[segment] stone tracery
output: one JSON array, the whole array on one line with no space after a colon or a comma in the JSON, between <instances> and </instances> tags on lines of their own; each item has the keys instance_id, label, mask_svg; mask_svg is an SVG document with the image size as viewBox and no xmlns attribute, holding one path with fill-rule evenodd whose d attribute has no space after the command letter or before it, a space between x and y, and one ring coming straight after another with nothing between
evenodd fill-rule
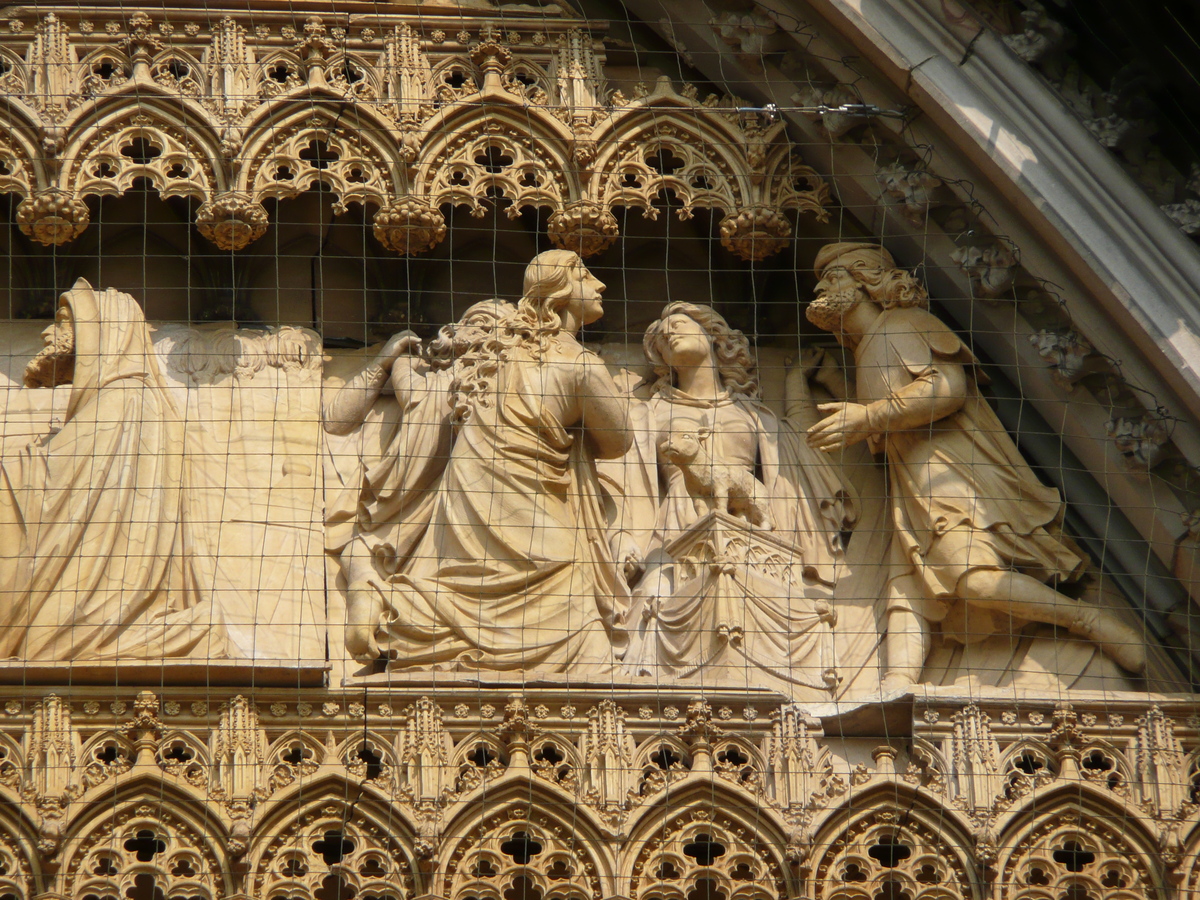
<instances>
[{"instance_id":1,"label":"stone tracery","mask_svg":"<svg viewBox=\"0 0 1200 900\"><path fill-rule=\"evenodd\" d=\"M426 747L431 773L461 754L480 755L479 711L437 723L436 705L421 696L404 715L381 718L374 747L407 746L407 790L346 766L343 753L364 743L353 718L332 710L301 730L287 704L235 697L206 717L148 732L145 717L135 740L150 750L87 795L108 798L98 804L66 800L51 819L56 793L89 765L80 755L32 757L25 795L47 814L37 824L0 816L0 887L21 898L46 890L56 876L59 892L76 899L159 891L166 897L381 897L403 900L424 895L502 899L506 893L579 900L618 895L644 900L696 896L736 898L944 898L1164 897L1171 865L1186 882L1193 862L1184 849L1200 841L1200 824L1148 805L1139 811L1085 773L1090 744L1010 742L1019 731L1004 707L988 706L1003 753L973 756L1000 777L1011 753L1026 758L1035 750L1068 762L1041 776L1031 792L994 805L961 804L934 785L911 785L893 748L877 749L874 766L854 768L810 725L807 738L793 728L791 740L812 741L818 757L798 762L798 773L825 786L800 798L775 775L765 786L726 775L734 746L718 737L706 750L700 709L692 710L692 726L672 726L663 718L626 717L641 746L635 759L682 752L671 732L690 742L694 755L678 777L651 794L629 793L626 819L610 821L603 792L552 785L534 772L550 742L563 751L589 753L578 720L543 719L525 754L518 736L508 745L516 756L485 791L452 797L439 784L420 777L411 748ZM262 735L246 744L232 771L266 773L284 763L304 769L298 784L222 775L237 728L259 734L252 722L270 704L284 714L272 748ZM61 747L81 746L80 731L91 731L98 747L121 736L120 716L78 710L73 718L55 720ZM961 724L919 713L911 728L932 746L963 741ZM766 721L746 729L738 751L753 769L755 754L779 746L781 730ZM1154 719L1164 711L1124 706L1119 734L1138 740L1137 718ZM1163 756L1159 781L1182 785L1190 760ZM170 772L181 747L194 748L203 779ZM1192 754L1198 739L1194 725L1175 727L1180 746ZM250 818L238 819L236 796L255 791ZM1160 864L1154 828L1172 829ZM599 700L590 722L615 712L610 700ZM58 702L48 697L24 715L41 717ZM327 749L301 734L327 729ZM628 839L608 844L606 822ZM785 706L775 721L787 721L795 710ZM207 745L218 749L215 758L198 752ZM146 694L133 702L152 708Z\"/></svg>"},{"instance_id":2,"label":"stone tracery","mask_svg":"<svg viewBox=\"0 0 1200 900\"><path fill-rule=\"evenodd\" d=\"M527 205L570 217L575 210L597 210L551 231L560 244L594 254L614 235L613 206L628 206L654 217L666 191L678 198L681 217L702 206L723 211L725 246L746 260L777 253L790 233L789 211L809 211L824 220L829 190L812 169L800 163L778 124L765 130L714 97L700 103L691 89L679 94L667 83L634 98L609 94L597 45L587 33L554 24L527 43L518 31L447 51L405 21L390 28L382 45L360 39L353 52L334 51L324 22L311 17L295 40L264 39L228 16L206 33L173 34L170 47L144 36L155 23L143 12L130 19L125 36L105 41L65 11L42 18L28 53L34 83L26 87L15 65L0 87L20 96L8 128L55 135L53 165L34 154L6 165L0 187L25 198L23 230L45 244L73 241L88 225L76 204L92 196L124 192L136 178L146 177L163 196L190 196L202 201L201 231L223 249L240 250L264 232L258 207L269 197L294 196L319 180L335 190L338 212L351 202L387 210L402 204L432 208L463 203L478 213L497 197L507 198L511 215ZM441 239L438 230L391 216L381 240L397 253L421 253ZM183 131L156 116L116 133L115 124L165 101L178 103L187 121ZM67 215L55 210L45 190L66 191ZM389 137L385 146L368 147L360 136L372 131ZM355 105L348 120L339 105L347 99ZM313 115L334 124L300 124ZM277 133L281 116L296 123Z\"/></svg>"},{"instance_id":3,"label":"stone tracery","mask_svg":"<svg viewBox=\"0 0 1200 900\"><path fill-rule=\"evenodd\" d=\"M1090 730L1109 707L1089 700L1076 736L1048 709L1029 711L955 702L922 711L896 731L894 706L870 766L859 735L832 739L833 727L773 698L724 696L706 713L677 691L660 707L635 691L574 709L580 695L545 695L500 723L464 691L454 711L401 686L372 684L361 693L232 701L218 713L196 698L187 723L110 727L96 701L41 702L27 760L16 741L23 719L6 728L0 790L19 788L40 819L0 841L0 896L139 899L156 888L169 900L247 895L262 900L414 900L419 897L488 900L752 900L800 896L838 900L952 900L1005 895L1041 900L1162 897L1167 868L1194 887L1196 733L1178 708L1121 709L1112 739ZM156 51L143 14L120 43L50 16L40 20L29 66L12 56L0 88L25 96L44 123L61 123L58 156L88 176L56 180L33 151L43 134L19 121L0 152L0 187L23 197L16 220L45 245L69 242L89 226L85 197L122 192L144 177L161 193L195 198L199 231L224 250L242 250L271 227L263 201L295 196L319 183L333 189L339 213L351 202L371 207L378 241L399 254L429 251L446 236L445 205L548 210L551 240L588 256L612 245L619 232L614 206L656 215L670 193L682 217L704 208L719 211L723 245L744 260L760 260L790 244L795 209L824 217L829 189L774 126L663 83L629 97L607 92L592 36L563 29L559 45L482 32L442 42L404 25L343 50L345 34L318 22L269 39L227 18L204 35ZM1124 841L1056 810L1027 829L1025 819L1063 786L1100 804L1095 818L1155 823L1165 862L1159 867L1144 835ZM87 832L84 807L120 796L135 782L168 784L168 807L195 815L164 815L144 803L118 823ZM930 173L898 166L882 180L904 212L926 224L941 183ZM189 383L244 372L240 357L200 338ZM982 296L1010 291L1012 272L964 252L962 270ZM124 856L81 850L55 884L55 853L82 834L83 848L120 843ZM740 32L725 15L720 34L745 49L772 29L762 16ZM1081 344L1046 351L1070 382ZM158 113L162 96L188 110L187 128ZM107 124L94 136L81 125L85 97ZM573 844L561 808L570 802L586 837ZM70 79L34 68L49 59L71 64ZM314 337L306 334L305 371L321 368ZM120 118L137 89L146 121ZM286 479L313 463L290 458L280 466ZM220 347L272 339L229 334ZM822 118L829 135L842 136L834 112ZM338 115L352 101L360 131ZM1022 843L1009 857L1000 849L1011 835ZM10 116L34 115L16 98ZM211 835L195 825L211 812ZM978 868L963 856L973 844Z\"/></svg>"}]
</instances>

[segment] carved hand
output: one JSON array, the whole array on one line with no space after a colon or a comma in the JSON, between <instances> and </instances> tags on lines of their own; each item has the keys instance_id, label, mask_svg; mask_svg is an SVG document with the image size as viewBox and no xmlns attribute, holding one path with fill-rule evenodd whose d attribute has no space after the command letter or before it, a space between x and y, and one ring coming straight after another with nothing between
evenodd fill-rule
<instances>
[{"instance_id":1,"label":"carved hand","mask_svg":"<svg viewBox=\"0 0 1200 900\"><path fill-rule=\"evenodd\" d=\"M620 532L612 537L611 551L615 559L621 566L622 573L627 584L631 586L641 577L645 569L643 552L636 542L625 532Z\"/></svg>"},{"instance_id":2,"label":"carved hand","mask_svg":"<svg viewBox=\"0 0 1200 900\"><path fill-rule=\"evenodd\" d=\"M385 344L376 357L376 364L386 371L390 371L395 360L404 355L413 355L419 351L421 344L420 338L413 332L409 330L405 330L393 335Z\"/></svg>"},{"instance_id":3,"label":"carved hand","mask_svg":"<svg viewBox=\"0 0 1200 900\"><path fill-rule=\"evenodd\" d=\"M806 379L811 379L826 361L828 356L825 350L819 347L811 346L806 346L801 348L799 356L788 361L788 367L796 366L803 374Z\"/></svg>"},{"instance_id":4,"label":"carved hand","mask_svg":"<svg viewBox=\"0 0 1200 900\"><path fill-rule=\"evenodd\" d=\"M869 436L867 428L868 416L867 407L861 404L848 402L820 403L817 410L827 416L808 429L807 443L812 447L829 453L837 451L861 442Z\"/></svg>"}]
</instances>

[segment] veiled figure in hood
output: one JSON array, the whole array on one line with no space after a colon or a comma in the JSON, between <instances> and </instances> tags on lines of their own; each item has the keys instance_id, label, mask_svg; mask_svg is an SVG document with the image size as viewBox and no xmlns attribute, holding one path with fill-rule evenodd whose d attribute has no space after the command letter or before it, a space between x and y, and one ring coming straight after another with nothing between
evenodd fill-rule
<instances>
[{"instance_id":1,"label":"veiled figure in hood","mask_svg":"<svg viewBox=\"0 0 1200 900\"><path fill-rule=\"evenodd\" d=\"M82 279L60 298L55 323L43 334L48 346L26 367L25 386L36 389L71 382L71 391L62 427L0 464L0 657L43 662L108 659L223 658L234 656L223 623L207 589L213 575L213 558L194 540L188 516L184 423L164 379L142 310L131 296L112 289L97 291Z\"/></svg>"}]
</instances>

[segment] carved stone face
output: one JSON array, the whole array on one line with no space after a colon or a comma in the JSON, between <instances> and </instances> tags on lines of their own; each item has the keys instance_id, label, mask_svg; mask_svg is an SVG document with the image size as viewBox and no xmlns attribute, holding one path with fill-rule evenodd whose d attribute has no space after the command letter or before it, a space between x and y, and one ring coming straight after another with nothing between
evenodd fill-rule
<instances>
[{"instance_id":1,"label":"carved stone face","mask_svg":"<svg viewBox=\"0 0 1200 900\"><path fill-rule=\"evenodd\" d=\"M703 365L711 360L712 348L710 336L701 325L689 316L677 312L663 320L662 333L658 343L658 348L664 362L672 368Z\"/></svg>"},{"instance_id":2,"label":"carved stone face","mask_svg":"<svg viewBox=\"0 0 1200 900\"><path fill-rule=\"evenodd\" d=\"M49 387L70 382L74 373L75 332L73 315L69 305L63 304L58 307L55 321L42 332L44 347L26 366L24 381L27 387Z\"/></svg>"},{"instance_id":3,"label":"carved stone face","mask_svg":"<svg viewBox=\"0 0 1200 900\"><path fill-rule=\"evenodd\" d=\"M573 271L570 282L571 292L566 307L567 311L574 312L578 320L585 325L598 321L603 315L601 294L607 287L580 262Z\"/></svg>"},{"instance_id":4,"label":"carved stone face","mask_svg":"<svg viewBox=\"0 0 1200 900\"><path fill-rule=\"evenodd\" d=\"M672 433L659 442L659 450L667 460L677 465L684 465L696 459L700 451L700 436L694 432Z\"/></svg>"},{"instance_id":5,"label":"carved stone face","mask_svg":"<svg viewBox=\"0 0 1200 900\"><path fill-rule=\"evenodd\" d=\"M854 275L847 269L831 265L823 273L815 288L816 297L809 305L806 311L806 315L809 321L826 331L837 332L841 330L843 317L860 301L869 299Z\"/></svg>"}]
</instances>

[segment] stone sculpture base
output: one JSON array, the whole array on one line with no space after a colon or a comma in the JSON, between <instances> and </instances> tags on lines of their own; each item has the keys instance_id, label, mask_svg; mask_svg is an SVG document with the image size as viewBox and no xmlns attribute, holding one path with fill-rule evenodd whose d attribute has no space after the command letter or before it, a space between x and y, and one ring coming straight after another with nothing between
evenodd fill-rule
<instances>
[{"instance_id":1,"label":"stone sculpture base","mask_svg":"<svg viewBox=\"0 0 1200 900\"><path fill-rule=\"evenodd\" d=\"M665 548L672 562L657 572L648 573L649 590L634 591L639 600L629 618L632 627L640 629L635 640L636 670L643 673L665 672L677 679L703 679L707 684L768 683L790 693L792 684L827 692L837 688L838 678L834 662L832 627L836 619L831 590L805 575L802 551L780 534L758 528L723 511L713 511L702 517ZM674 587L669 593L659 589L669 581Z\"/></svg>"},{"instance_id":2,"label":"stone sculpture base","mask_svg":"<svg viewBox=\"0 0 1200 900\"><path fill-rule=\"evenodd\" d=\"M110 660L89 661L81 660L58 664L6 660L0 661L0 685L93 686L179 686L198 685L254 687L326 687L331 666L325 659L245 659L241 660L181 661L129 661L115 664Z\"/></svg>"}]
</instances>

